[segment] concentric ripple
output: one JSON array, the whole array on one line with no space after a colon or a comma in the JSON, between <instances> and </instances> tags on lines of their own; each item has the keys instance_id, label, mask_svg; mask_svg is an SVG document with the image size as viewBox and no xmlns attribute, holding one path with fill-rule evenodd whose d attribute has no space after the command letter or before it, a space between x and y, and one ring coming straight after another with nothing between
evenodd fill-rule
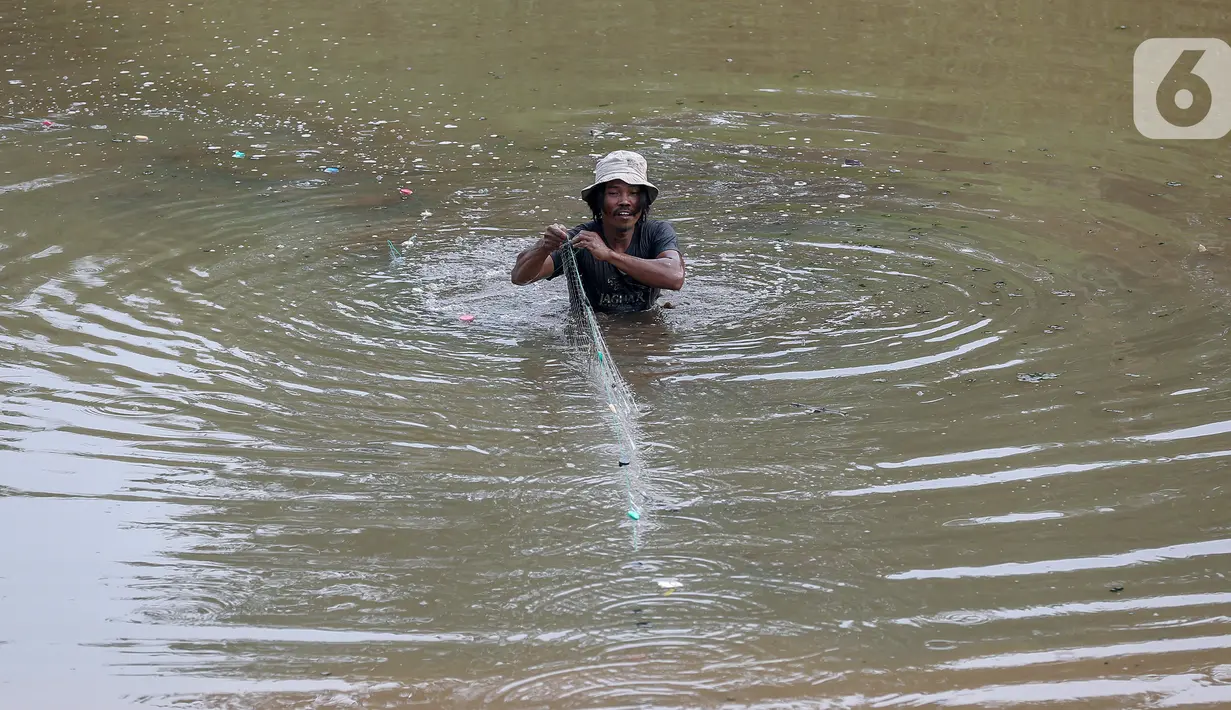
<instances>
[{"instance_id":1,"label":"concentric ripple","mask_svg":"<svg viewBox=\"0 0 1231 710\"><path fill-rule=\"evenodd\" d=\"M896 1L853 4L836 13L805 3L712 7L668 2L614 13L550 5L297 4L291 14L256 3L48 2L0 8L0 464L0 598L0 695L19 707L388 708L427 707L918 707L1040 703L1102 707L1212 706L1229 703L1227 587L1228 330L1224 168L1217 150L1148 142L1112 111L1123 100L1123 62L1142 38L1221 28L1207 3L1068 3L1039 17L960 1L943 13ZM605 339L639 405L640 473L619 468L604 406L569 340L564 283L510 284L510 264L551 223L581 223L595 159L619 147L643 152L662 195L651 213L677 229L689 280L647 314L600 318ZM607 38L655 36L636 53Z\"/></svg>"}]
</instances>

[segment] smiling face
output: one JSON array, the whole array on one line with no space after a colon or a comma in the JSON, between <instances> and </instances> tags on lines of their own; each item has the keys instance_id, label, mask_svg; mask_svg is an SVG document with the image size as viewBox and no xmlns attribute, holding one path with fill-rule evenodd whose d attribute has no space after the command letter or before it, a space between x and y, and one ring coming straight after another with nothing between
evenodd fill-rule
<instances>
[{"instance_id":1,"label":"smiling face","mask_svg":"<svg viewBox=\"0 0 1231 710\"><path fill-rule=\"evenodd\" d=\"M603 206L603 223L618 229L631 229L637 222L641 215L643 202L645 194L643 188L637 185L631 185L621 180L616 179L608 182L605 186L605 190Z\"/></svg>"}]
</instances>

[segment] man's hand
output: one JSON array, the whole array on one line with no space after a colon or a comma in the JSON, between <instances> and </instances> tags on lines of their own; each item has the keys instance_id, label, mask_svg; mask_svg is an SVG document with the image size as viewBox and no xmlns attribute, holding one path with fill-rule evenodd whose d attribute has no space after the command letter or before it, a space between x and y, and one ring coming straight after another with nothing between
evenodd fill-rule
<instances>
[{"instance_id":1,"label":"man's hand","mask_svg":"<svg viewBox=\"0 0 1231 710\"><path fill-rule=\"evenodd\" d=\"M540 248L549 252L553 252L568 241L568 234L566 229L562 226L558 224L552 224L544 231L540 244Z\"/></svg>"},{"instance_id":2,"label":"man's hand","mask_svg":"<svg viewBox=\"0 0 1231 710\"><path fill-rule=\"evenodd\" d=\"M547 227L539 241L532 247L523 251L518 255L511 273L511 283L522 285L550 277L554 269L551 253L568 242L568 231L558 223Z\"/></svg>"},{"instance_id":3,"label":"man's hand","mask_svg":"<svg viewBox=\"0 0 1231 710\"><path fill-rule=\"evenodd\" d=\"M599 261L608 262L613 253L599 234L592 231L581 231L572 239L572 246L583 248L589 251L594 258Z\"/></svg>"}]
</instances>

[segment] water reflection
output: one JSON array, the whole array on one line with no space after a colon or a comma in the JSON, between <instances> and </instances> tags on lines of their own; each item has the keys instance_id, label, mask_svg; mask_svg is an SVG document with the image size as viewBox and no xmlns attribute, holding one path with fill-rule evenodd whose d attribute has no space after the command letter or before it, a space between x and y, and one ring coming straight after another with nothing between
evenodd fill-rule
<instances>
[{"instance_id":1,"label":"water reflection","mask_svg":"<svg viewBox=\"0 0 1231 710\"><path fill-rule=\"evenodd\" d=\"M160 4L47 3L0 9L3 118L0 122L0 532L15 543L0 554L0 594L15 611L0 630L0 687L18 705L116 707L194 702L206 707L745 705L981 705L1027 701L1148 706L1227 703L1224 531L1226 272L1217 240L1223 179L1209 146L1155 146L1131 133L1123 61L1141 37L1218 31L1225 20L1201 4L1091 3L1048 9L967 1L939 9L887 1L846 8L661 5L610 15L555 4L345 8L298 1L276 13L252 4ZM607 340L642 409L645 511L636 546L599 402L568 344L562 283L513 289L507 267L543 224L579 220L577 193L598 155L619 147L646 152L690 265L689 284L666 308L602 322ZM610 36L646 37L650 27L665 37L631 53ZM580 44L582 53L541 44L545 35Z\"/></svg>"}]
</instances>

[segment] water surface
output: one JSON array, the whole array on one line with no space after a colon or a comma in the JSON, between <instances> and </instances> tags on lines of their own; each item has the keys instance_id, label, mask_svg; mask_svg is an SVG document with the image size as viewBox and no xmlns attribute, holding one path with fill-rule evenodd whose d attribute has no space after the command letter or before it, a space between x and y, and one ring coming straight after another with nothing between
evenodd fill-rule
<instances>
[{"instance_id":1,"label":"water surface","mask_svg":"<svg viewBox=\"0 0 1231 710\"><path fill-rule=\"evenodd\" d=\"M1015 702L1110 708L1231 704L1229 436L1226 141L1162 143L1141 138L1131 121L1131 53L1148 36L1231 36L1222 8L1206 2L752 4L389 3L4 2L0 10L0 492L0 692L14 707L821 707L984 706ZM619 147L644 152L662 196L654 211L678 229L690 276L668 309L602 321L605 337L640 407L642 521L625 518L626 485L601 400L568 346L564 284L509 285L511 260L550 222L580 223L595 158Z\"/></svg>"}]
</instances>

